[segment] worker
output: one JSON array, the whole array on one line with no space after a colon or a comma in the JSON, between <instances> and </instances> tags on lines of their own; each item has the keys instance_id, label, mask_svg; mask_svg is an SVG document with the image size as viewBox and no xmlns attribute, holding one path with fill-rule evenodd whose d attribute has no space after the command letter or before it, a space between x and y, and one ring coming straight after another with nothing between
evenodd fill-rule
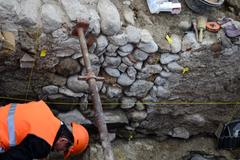
<instances>
[{"instance_id":1,"label":"worker","mask_svg":"<svg viewBox=\"0 0 240 160\"><path fill-rule=\"evenodd\" d=\"M62 121L55 117L47 105L44 101L40 100L22 104L14 104L16 103L9 104L0 108L0 160L26 160L39 159L46 158L51 151L61 152L64 153L65 160L70 154L74 154L82 152L86 149L89 141L89 136L87 130L81 125L74 122L71 123L71 127L68 128Z\"/></svg>"}]
</instances>

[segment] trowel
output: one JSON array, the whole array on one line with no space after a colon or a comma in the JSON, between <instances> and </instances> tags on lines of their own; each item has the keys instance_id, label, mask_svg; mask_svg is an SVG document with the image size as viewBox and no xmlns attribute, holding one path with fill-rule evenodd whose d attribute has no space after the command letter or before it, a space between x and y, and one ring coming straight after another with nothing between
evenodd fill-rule
<instances>
[{"instance_id":1,"label":"trowel","mask_svg":"<svg viewBox=\"0 0 240 160\"><path fill-rule=\"evenodd\" d=\"M197 27L199 31L199 36L197 37L199 37L198 41L201 43L203 40L203 32L206 28L207 18L208 17L201 16L197 17Z\"/></svg>"},{"instance_id":2,"label":"trowel","mask_svg":"<svg viewBox=\"0 0 240 160\"><path fill-rule=\"evenodd\" d=\"M196 19L193 19L192 22L195 34L195 35L197 42L199 38L198 39L198 34L197 23Z\"/></svg>"}]
</instances>

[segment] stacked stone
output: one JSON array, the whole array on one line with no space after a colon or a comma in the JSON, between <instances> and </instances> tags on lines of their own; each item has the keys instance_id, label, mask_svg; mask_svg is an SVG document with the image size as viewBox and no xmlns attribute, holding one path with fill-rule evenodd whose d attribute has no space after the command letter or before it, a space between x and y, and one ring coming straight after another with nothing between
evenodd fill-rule
<instances>
[{"instance_id":1,"label":"stacked stone","mask_svg":"<svg viewBox=\"0 0 240 160\"><path fill-rule=\"evenodd\" d=\"M105 95L109 98L120 100L122 109L137 108L128 115L135 122L140 121L146 118L145 106L141 103L146 101L157 102L161 99L166 99L170 98L170 93L168 79L172 74L181 72L183 68L176 62L180 57L175 53L179 53L181 49L181 39L177 36L173 36L174 44L172 47L172 53L166 53L162 54L158 53L159 47L148 30L138 28L134 26L133 18L129 18L129 14L125 13L124 16L129 24L124 27L121 26L120 15L115 5L110 0L103 0L87 2L78 0L62 0L58 1L50 0L36 0L34 1L30 0L20 1L14 0L10 2L2 1L1 5L5 6L5 8L1 8L0 12L4 14L0 18L6 22L12 17L16 18L16 23L12 25L22 32L19 32L19 40L21 47L29 53L34 53L36 39L27 35L24 31L24 27L33 28L40 31L38 50L47 49L47 56L39 59L38 58L36 68L39 69L49 70L55 73L49 73L49 82L52 84L42 88L43 94L48 96L49 99L54 99L68 97L80 98L84 95L89 93L89 87L86 81L78 79L78 75L85 75L86 71L84 67L83 56L81 52L78 39L69 35L71 29L77 19L85 20L89 21L90 25L88 32L94 34L97 38L96 42L89 49L92 66L96 75L104 75L113 81L107 82L97 82L100 93ZM34 61L31 57L24 55L20 62L25 62ZM149 62L153 56L157 57L157 62ZM33 66L21 64L22 68L28 68ZM16 10L7 12L7 8L15 8Z\"/></svg>"},{"instance_id":2,"label":"stacked stone","mask_svg":"<svg viewBox=\"0 0 240 160\"><path fill-rule=\"evenodd\" d=\"M152 64L145 63L148 58L154 53L158 51L158 46L154 41L149 31L129 25L125 28L121 28L120 16L114 4L109 1L99 1L97 5L98 12L91 12L93 16L87 17L90 19L94 19L94 21L90 21L90 26L95 26L92 28L90 27L90 32L94 33L97 37L96 43L89 49L91 62L93 66L95 74L98 75L100 71L100 67L109 77L115 79L116 85L99 82L99 89L110 98L120 98L125 96L128 97L142 98L148 95L149 91L154 88L152 91L157 97L169 97L161 94L169 94L169 91L162 86L161 85L165 84L166 79L160 77L160 73L165 74L160 63ZM67 84L59 92L68 96L78 97L82 94L73 95L70 91L77 93L88 93L87 83L83 80L78 80L76 73L77 74L81 73L83 76L85 73L84 64L79 45L78 39L69 37L65 28L61 27L51 33L54 43L54 52L56 56L60 58L60 62L56 67L56 73L57 73L67 78ZM70 7L63 1L61 1L71 20L76 19L78 15L73 15L72 10L69 11L66 7ZM172 58L166 54L162 59L163 63L161 64L165 65L179 58ZM156 79L155 86L154 83L148 80L151 75L159 75ZM174 65L169 66L175 70ZM98 13L99 13L101 19L99 18ZM156 93L159 91L163 93Z\"/></svg>"}]
</instances>

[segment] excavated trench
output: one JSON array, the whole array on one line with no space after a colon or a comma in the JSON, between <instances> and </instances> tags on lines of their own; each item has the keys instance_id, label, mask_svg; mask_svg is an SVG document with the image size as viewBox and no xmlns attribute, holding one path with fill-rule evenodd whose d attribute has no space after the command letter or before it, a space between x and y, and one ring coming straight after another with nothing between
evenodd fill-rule
<instances>
[{"instance_id":1,"label":"excavated trench","mask_svg":"<svg viewBox=\"0 0 240 160\"><path fill-rule=\"evenodd\" d=\"M239 118L240 76L240 69L239 65L240 57L240 37L231 38L227 37L223 28L217 33L205 31L202 45L196 41L192 26L192 19L200 16L187 8L184 1L180 1L182 5L182 12L178 15L172 15L168 13L150 14L145 0L108 1L100 0L46 0L0 1L0 22L2 26L2 32L8 31L14 33L16 42L16 51L6 53L1 50L0 55L0 106L12 102L24 102L34 100L43 99L49 104L55 115L68 124L73 120L83 124L87 127L91 135L91 142L86 152L71 159L96 160L103 160L103 154L96 128L94 124L94 113L87 83L77 78L78 75L85 75L84 62L80 51L78 39L70 34L77 18L89 20L90 25L89 32L95 36L96 41L89 49L91 62L96 75L103 76L105 80L97 83L102 101L107 124L111 135L114 154L117 160L231 160L240 158L238 150L217 150L217 140L215 133L220 123L225 123ZM240 5L238 1L225 1L224 7L204 13L213 22L218 18L227 17L232 18L234 25L240 29L239 14ZM48 159L61 159L62 155L52 153ZM167 34L172 37L173 43L169 44L165 38Z\"/></svg>"}]
</instances>

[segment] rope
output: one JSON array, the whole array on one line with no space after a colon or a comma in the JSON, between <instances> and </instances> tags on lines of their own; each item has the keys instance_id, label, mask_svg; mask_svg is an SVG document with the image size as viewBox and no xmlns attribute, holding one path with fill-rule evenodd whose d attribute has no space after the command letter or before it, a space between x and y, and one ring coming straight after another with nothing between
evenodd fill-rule
<instances>
[{"instance_id":1,"label":"rope","mask_svg":"<svg viewBox=\"0 0 240 160\"><path fill-rule=\"evenodd\" d=\"M235 105L235 107L239 105L240 105L240 102L142 102L142 104L149 104L170 105L217 105ZM49 104L67 105L71 105L88 104L93 105L93 103L82 103L80 102L76 103L60 102L54 102L44 101ZM25 99L10 97L0 97L0 99L8 100L25 101L35 101L38 99ZM110 103L108 102L104 102L101 104L108 105L119 105L123 103L117 102ZM130 102L129 104L131 104Z\"/></svg>"},{"instance_id":2,"label":"rope","mask_svg":"<svg viewBox=\"0 0 240 160\"><path fill-rule=\"evenodd\" d=\"M40 28L34 33L33 37L34 36L33 38L35 39L34 48L35 53L34 58L35 61L36 59L40 43L40 39L39 38L41 33L41 29ZM33 71L35 66L35 62L34 62L32 67L31 70L29 77L29 78L26 91L25 100L23 101L28 101L28 94L29 92L32 79Z\"/></svg>"}]
</instances>

